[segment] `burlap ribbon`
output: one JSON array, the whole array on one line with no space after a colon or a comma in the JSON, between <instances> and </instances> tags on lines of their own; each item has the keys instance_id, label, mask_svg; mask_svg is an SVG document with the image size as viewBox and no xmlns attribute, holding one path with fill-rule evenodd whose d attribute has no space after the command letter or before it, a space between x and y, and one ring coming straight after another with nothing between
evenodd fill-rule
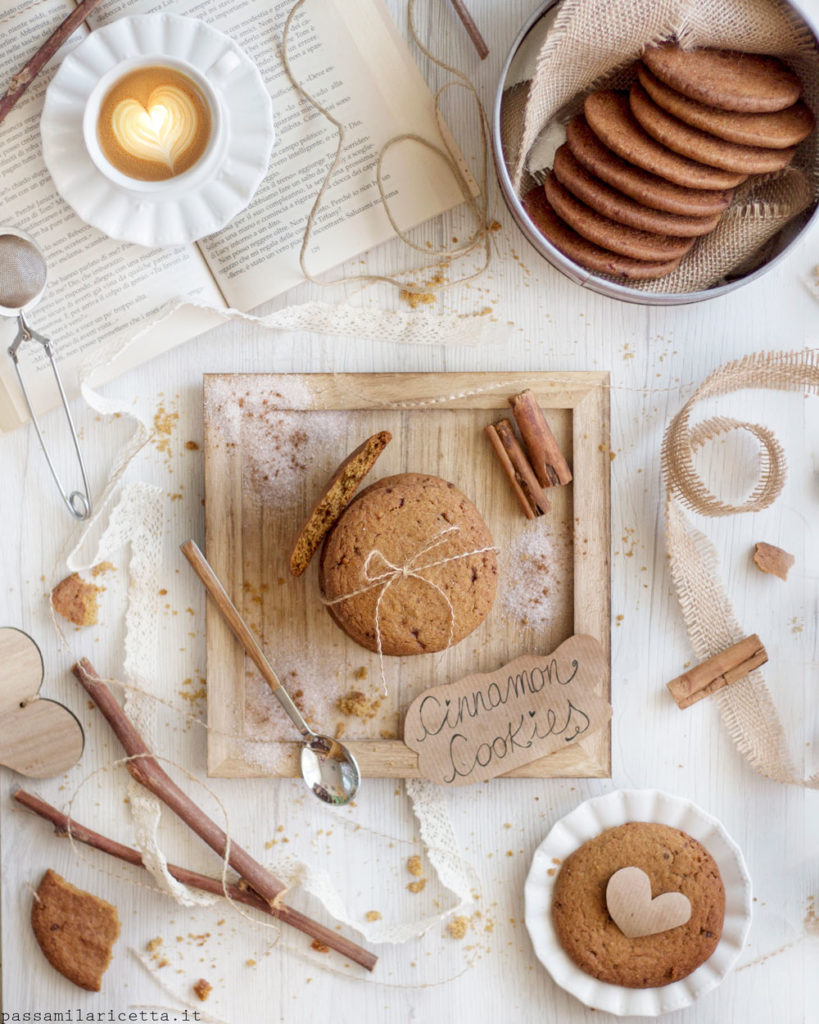
<instances>
[{"instance_id":1,"label":"burlap ribbon","mask_svg":"<svg viewBox=\"0 0 819 1024\"><path fill-rule=\"evenodd\" d=\"M703 382L667 428L662 449L662 467L666 488L666 539L672 577L694 649L701 660L711 656L741 639L746 634L739 624L718 572L718 554L709 540L686 519L685 508L706 516L724 516L761 510L771 505L780 494L787 476L785 450L767 427L718 416L691 426L693 408L704 399L746 389L771 389L819 395L819 351L758 353L720 367ZM756 670L741 680L718 691L714 698L734 743L755 771L776 781L819 789L819 773L804 780L797 772L789 754L785 734L761 671ZM760 473L750 496L740 505L727 504L705 486L694 466L694 453L706 442L737 429L750 432L760 444Z\"/></svg>"}]
</instances>

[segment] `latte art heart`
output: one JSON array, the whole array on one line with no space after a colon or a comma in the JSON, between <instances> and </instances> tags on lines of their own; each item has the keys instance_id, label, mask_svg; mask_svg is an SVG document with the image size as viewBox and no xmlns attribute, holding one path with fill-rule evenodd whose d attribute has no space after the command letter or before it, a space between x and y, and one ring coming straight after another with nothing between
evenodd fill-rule
<instances>
[{"instance_id":1,"label":"latte art heart","mask_svg":"<svg viewBox=\"0 0 819 1024\"><path fill-rule=\"evenodd\" d=\"M183 174L200 159L207 148L211 133L211 108L196 82L181 71L169 66L152 65L131 71L114 84L103 99L97 120L97 136L103 155L115 169L131 178L146 181L162 181Z\"/></svg>"},{"instance_id":2,"label":"latte art heart","mask_svg":"<svg viewBox=\"0 0 819 1024\"><path fill-rule=\"evenodd\" d=\"M154 89L149 98L147 108L134 99L126 99L119 102L113 112L111 126L114 137L124 151L137 159L162 163L174 173L177 163L195 141L200 127L198 112L188 95L171 84Z\"/></svg>"}]
</instances>

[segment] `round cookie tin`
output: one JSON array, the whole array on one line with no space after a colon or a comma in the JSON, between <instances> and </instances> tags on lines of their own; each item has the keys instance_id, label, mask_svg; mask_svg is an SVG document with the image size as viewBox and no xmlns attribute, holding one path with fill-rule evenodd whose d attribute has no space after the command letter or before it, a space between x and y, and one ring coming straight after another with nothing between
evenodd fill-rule
<instances>
[{"instance_id":1,"label":"round cookie tin","mask_svg":"<svg viewBox=\"0 0 819 1024\"><path fill-rule=\"evenodd\" d=\"M782 258L796 240L819 219L819 206L797 217L782 229L769 246L767 258L760 266L745 274L708 289L689 292L646 292L597 275L572 261L541 235L533 226L513 188L510 171L503 156L501 137L501 116L503 96L514 63L524 49L539 33L541 20L552 19L560 0L545 0L527 20L514 41L501 71L492 114L492 144L496 173L505 202L523 234L539 254L571 280L583 287L610 297L637 304L659 306L679 305L701 301L725 294L760 277ZM797 13L819 43L819 31L798 3L791 2L789 6Z\"/></svg>"},{"instance_id":2,"label":"round cookie tin","mask_svg":"<svg viewBox=\"0 0 819 1024\"><path fill-rule=\"evenodd\" d=\"M741 852L719 821L688 800L654 790L619 790L584 802L555 824L534 854L525 886L525 921L536 955L557 984L590 1008L622 1016L657 1016L687 1007L720 984L742 953L751 924L752 884ZM659 988L632 989L600 981L577 967L560 945L552 922L551 905L556 876L555 864L563 861L581 845L607 829L632 821L649 821L682 829L702 844L718 864L725 891L725 913L722 936L712 956L684 979Z\"/></svg>"}]
</instances>

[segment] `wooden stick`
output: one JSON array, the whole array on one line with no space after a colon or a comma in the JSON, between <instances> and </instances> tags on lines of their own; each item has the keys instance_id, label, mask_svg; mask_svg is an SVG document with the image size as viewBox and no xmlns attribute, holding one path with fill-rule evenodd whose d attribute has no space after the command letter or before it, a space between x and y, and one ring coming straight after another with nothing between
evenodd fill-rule
<instances>
[{"instance_id":1,"label":"wooden stick","mask_svg":"<svg viewBox=\"0 0 819 1024\"><path fill-rule=\"evenodd\" d=\"M222 858L228 849L227 861L265 902L272 905L285 886L234 841L228 842L226 834L180 789L160 766L123 710L88 660L83 658L71 670L109 722L128 756L127 768L132 777L159 798L172 810Z\"/></svg>"},{"instance_id":2,"label":"wooden stick","mask_svg":"<svg viewBox=\"0 0 819 1024\"><path fill-rule=\"evenodd\" d=\"M711 658L701 663L667 684L669 690L680 708L684 709L715 692L721 688L738 680L768 661L768 656L765 648L758 636L754 634L742 640Z\"/></svg>"},{"instance_id":3,"label":"wooden stick","mask_svg":"<svg viewBox=\"0 0 819 1024\"><path fill-rule=\"evenodd\" d=\"M2 122L33 81L42 68L103 0L83 0L64 20L17 74L12 77L6 92L0 99L0 124Z\"/></svg>"},{"instance_id":4,"label":"wooden stick","mask_svg":"<svg viewBox=\"0 0 819 1024\"><path fill-rule=\"evenodd\" d=\"M452 5L456 13L462 22L470 38L478 53L481 60L483 60L489 55L489 49L470 13L462 0L451 0Z\"/></svg>"},{"instance_id":5,"label":"wooden stick","mask_svg":"<svg viewBox=\"0 0 819 1024\"><path fill-rule=\"evenodd\" d=\"M277 918L292 926L371 971L379 958L373 954L340 935L337 931L329 929L284 904L270 905L252 891L232 882L224 883L220 880L168 863L168 872L182 883L219 896L225 896ZM140 852L87 828L36 796L18 788L12 795L17 802L54 825L57 836L67 836L128 863L144 867Z\"/></svg>"},{"instance_id":6,"label":"wooden stick","mask_svg":"<svg viewBox=\"0 0 819 1024\"><path fill-rule=\"evenodd\" d=\"M515 434L510 420L503 419L487 427L485 432L513 486L513 490L527 517L534 518L548 512L551 506L543 490L538 482L533 469Z\"/></svg>"},{"instance_id":7,"label":"wooden stick","mask_svg":"<svg viewBox=\"0 0 819 1024\"><path fill-rule=\"evenodd\" d=\"M540 485L545 487L568 484L572 479L572 474L532 390L526 390L509 398L509 402L522 437L532 466Z\"/></svg>"}]
</instances>

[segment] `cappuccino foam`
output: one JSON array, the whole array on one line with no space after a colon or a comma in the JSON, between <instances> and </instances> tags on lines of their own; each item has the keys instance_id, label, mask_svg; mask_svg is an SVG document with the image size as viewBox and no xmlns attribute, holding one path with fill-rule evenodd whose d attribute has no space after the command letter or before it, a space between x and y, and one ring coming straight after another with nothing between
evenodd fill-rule
<instances>
[{"instance_id":1,"label":"cappuccino foam","mask_svg":"<svg viewBox=\"0 0 819 1024\"><path fill-rule=\"evenodd\" d=\"M103 154L111 165L125 175L142 181L162 181L178 176L192 167L204 154L211 134L212 120L210 108L202 92L191 78L174 68L160 65L140 68L127 73L112 86L103 99L97 122L97 138Z\"/></svg>"}]
</instances>

